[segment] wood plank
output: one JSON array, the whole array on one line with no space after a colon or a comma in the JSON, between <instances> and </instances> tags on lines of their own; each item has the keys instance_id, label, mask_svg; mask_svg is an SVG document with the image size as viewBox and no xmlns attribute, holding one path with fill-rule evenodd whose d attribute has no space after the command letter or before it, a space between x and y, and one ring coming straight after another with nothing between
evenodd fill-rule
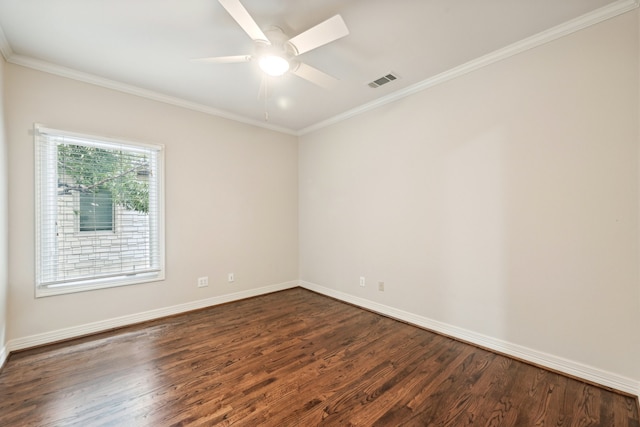
<instances>
[{"instance_id":1,"label":"wood plank","mask_svg":"<svg viewBox=\"0 0 640 427\"><path fill-rule=\"evenodd\" d=\"M84 338L12 354L0 374L0 425L31 426L208 426L212 425L311 426L317 425L416 426L605 426L640 427L636 399L517 361L302 289L293 289L150 322Z\"/></svg>"}]
</instances>

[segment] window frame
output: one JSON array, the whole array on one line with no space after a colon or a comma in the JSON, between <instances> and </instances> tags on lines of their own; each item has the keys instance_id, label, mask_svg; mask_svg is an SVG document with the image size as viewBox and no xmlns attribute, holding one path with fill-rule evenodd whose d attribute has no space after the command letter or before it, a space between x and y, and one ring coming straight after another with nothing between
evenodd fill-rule
<instances>
[{"instance_id":1,"label":"window frame","mask_svg":"<svg viewBox=\"0 0 640 427\"><path fill-rule=\"evenodd\" d=\"M35 123L34 127L35 193L35 271L34 284L36 298L108 288L160 281L165 280L165 147L161 144L152 144L54 129ZM133 151L137 148L145 150L154 150L156 159L155 163L157 177L154 182L156 200L156 218L155 225L156 230L151 230L150 240L158 240L153 249L157 252L158 267L149 272L143 272L135 274L115 273L111 275L102 275L98 278L65 280L60 283L51 283L43 284L41 273L43 265L43 246L42 239L43 233L51 234L57 225L43 214L43 194L49 194L53 191L57 192L57 183L43 171L42 162L57 162L57 149L45 148L40 140L43 135L48 135L67 138L89 142L91 146L98 146L103 143L105 148L111 148L115 145L120 145ZM113 222L113 230L97 231L97 233L115 233L117 229L117 216L114 211ZM112 209L117 209L115 202ZM79 218L77 232L84 233L79 231Z\"/></svg>"}]
</instances>

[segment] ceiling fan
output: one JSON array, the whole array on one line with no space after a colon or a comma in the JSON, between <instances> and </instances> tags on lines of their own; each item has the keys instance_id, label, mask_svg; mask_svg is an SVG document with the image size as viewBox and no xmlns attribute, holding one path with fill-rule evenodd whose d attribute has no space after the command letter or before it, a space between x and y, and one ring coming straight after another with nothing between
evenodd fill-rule
<instances>
[{"instance_id":1,"label":"ceiling fan","mask_svg":"<svg viewBox=\"0 0 640 427\"><path fill-rule=\"evenodd\" d=\"M233 63L257 61L260 68L268 75L276 77L289 72L316 85L327 88L336 83L337 79L315 68L297 60L298 56L348 35L349 31L342 17L338 14L328 19L292 38L288 38L280 28L274 27L266 31L269 37L260 28L239 0L218 0L225 9L254 42L255 50L253 54L204 58L198 59L197 61L213 63Z\"/></svg>"}]
</instances>

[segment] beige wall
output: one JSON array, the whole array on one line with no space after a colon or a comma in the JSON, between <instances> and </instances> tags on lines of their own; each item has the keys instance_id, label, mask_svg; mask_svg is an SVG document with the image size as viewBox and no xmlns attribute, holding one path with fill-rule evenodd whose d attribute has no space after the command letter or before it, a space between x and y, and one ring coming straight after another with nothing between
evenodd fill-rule
<instances>
[{"instance_id":1,"label":"beige wall","mask_svg":"<svg viewBox=\"0 0 640 427\"><path fill-rule=\"evenodd\" d=\"M335 125L301 137L299 169L300 219L300 275L302 280L481 334L640 381L640 310L638 264L638 78L638 12L634 11ZM385 281L385 293L377 292L377 281ZM366 276L367 287L358 286L359 276Z\"/></svg>"},{"instance_id":2,"label":"beige wall","mask_svg":"<svg viewBox=\"0 0 640 427\"><path fill-rule=\"evenodd\" d=\"M297 138L56 76L9 64L6 68L6 97L9 150L9 220L10 224L9 319L8 338L12 340L51 331L153 310L225 294L297 280ZM34 182L32 126L35 121L59 129L166 145L166 280L161 282L34 299ZM196 279L201 276L209 276L209 288L196 288ZM235 272L235 284L227 283L228 272Z\"/></svg>"},{"instance_id":3,"label":"beige wall","mask_svg":"<svg viewBox=\"0 0 640 427\"><path fill-rule=\"evenodd\" d=\"M639 380L640 341L639 230L639 40L638 11L632 12L341 123L299 138L289 136L0 62L0 97L5 107L0 113L0 352L6 341L249 289L300 279L448 324ZM33 143L30 131L34 122L79 132L166 144L167 279L161 282L38 299L33 298L34 258ZM197 289L195 279L209 275L210 287ZM228 271L236 274L235 285L225 282ZM376 281L385 281L386 292L378 293ZM367 277L367 287L358 287L358 276ZM7 251L7 217L10 225Z\"/></svg>"},{"instance_id":4,"label":"beige wall","mask_svg":"<svg viewBox=\"0 0 640 427\"><path fill-rule=\"evenodd\" d=\"M7 247L8 243L7 195L8 189L7 154L7 141L5 129L5 70L6 64L3 58L0 56L0 366L3 362L1 356L6 344L7 338L6 334L8 326L7 308L8 286L8 251Z\"/></svg>"}]
</instances>

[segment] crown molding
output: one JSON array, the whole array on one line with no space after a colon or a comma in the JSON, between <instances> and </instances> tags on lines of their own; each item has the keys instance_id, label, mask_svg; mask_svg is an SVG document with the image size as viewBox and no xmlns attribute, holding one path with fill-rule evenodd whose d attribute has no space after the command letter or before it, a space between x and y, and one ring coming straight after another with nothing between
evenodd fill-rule
<instances>
[{"instance_id":1,"label":"crown molding","mask_svg":"<svg viewBox=\"0 0 640 427\"><path fill-rule=\"evenodd\" d=\"M4 57L5 61L8 61L11 56L13 56L13 51L7 39L1 26L0 27L0 54Z\"/></svg>"},{"instance_id":2,"label":"crown molding","mask_svg":"<svg viewBox=\"0 0 640 427\"><path fill-rule=\"evenodd\" d=\"M640 0L619 0L613 3L547 30L475 59L391 94L300 130L297 135L301 136L341 122L348 119L420 92L443 83L523 52L537 47L630 11L639 6Z\"/></svg>"},{"instance_id":3,"label":"crown molding","mask_svg":"<svg viewBox=\"0 0 640 427\"><path fill-rule=\"evenodd\" d=\"M24 56L15 54L8 42L0 26L0 52L7 62L68 78L180 107L282 133L297 136L301 136L338 123L438 85L507 58L550 42L588 27L623 14L639 7L640 0L620 0L557 26L473 60L386 96L299 130L290 129L251 119L208 106L135 86L122 83Z\"/></svg>"},{"instance_id":4,"label":"crown molding","mask_svg":"<svg viewBox=\"0 0 640 427\"><path fill-rule=\"evenodd\" d=\"M297 135L297 132L290 129L255 120L250 119L208 106L180 98L167 95L154 91L123 83L105 78L92 74L79 71L22 55L11 54L7 60L10 63L55 75L83 82L152 100L184 108L258 127L286 134Z\"/></svg>"}]
</instances>

